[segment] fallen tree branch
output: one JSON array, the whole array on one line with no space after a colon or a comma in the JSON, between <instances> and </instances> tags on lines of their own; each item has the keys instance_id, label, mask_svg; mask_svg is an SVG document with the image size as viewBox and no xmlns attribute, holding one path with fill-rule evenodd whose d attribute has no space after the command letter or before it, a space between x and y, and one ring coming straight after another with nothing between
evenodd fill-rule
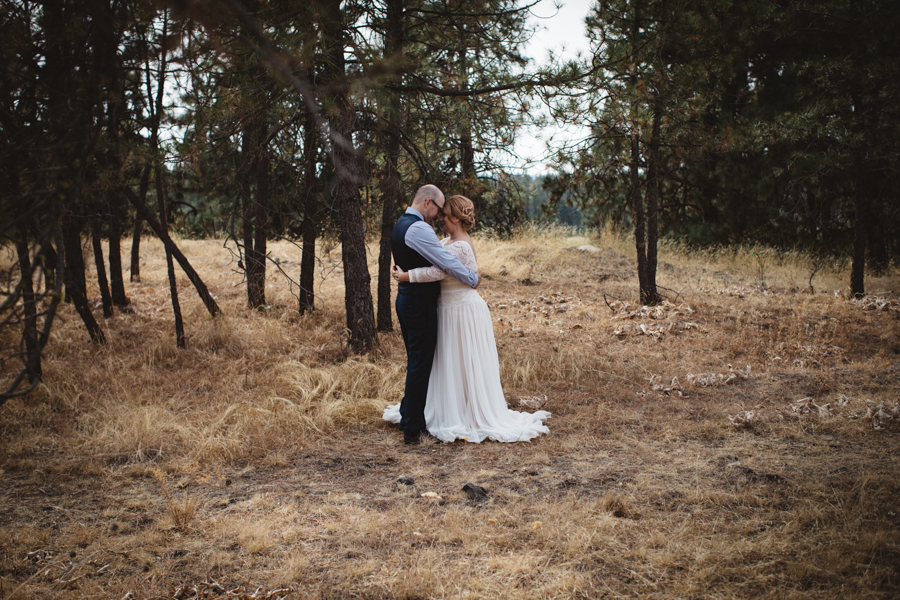
<instances>
[{"instance_id":1,"label":"fallen tree branch","mask_svg":"<svg viewBox=\"0 0 900 600\"><path fill-rule=\"evenodd\" d=\"M140 218L147 222L168 250L177 261L194 286L207 309L214 318L223 313L197 273L190 264L188 260L170 237L167 231L163 230L159 222L143 201L130 188L124 187L125 195L135 208Z\"/></svg>"}]
</instances>

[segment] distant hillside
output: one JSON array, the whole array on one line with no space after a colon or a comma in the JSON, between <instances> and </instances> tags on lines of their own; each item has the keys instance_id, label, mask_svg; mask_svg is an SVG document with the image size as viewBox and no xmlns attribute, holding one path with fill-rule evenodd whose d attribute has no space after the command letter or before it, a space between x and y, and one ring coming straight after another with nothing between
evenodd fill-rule
<instances>
[{"instance_id":1,"label":"distant hillside","mask_svg":"<svg viewBox=\"0 0 900 600\"><path fill-rule=\"evenodd\" d=\"M541 208L548 203L550 194L543 186L544 176L533 177L528 175L517 175L512 178L521 186L526 212L529 218L535 220L547 217ZM582 214L578 209L566 204L569 193L563 195L563 200L559 205L549 221L570 226L580 227L582 223Z\"/></svg>"}]
</instances>

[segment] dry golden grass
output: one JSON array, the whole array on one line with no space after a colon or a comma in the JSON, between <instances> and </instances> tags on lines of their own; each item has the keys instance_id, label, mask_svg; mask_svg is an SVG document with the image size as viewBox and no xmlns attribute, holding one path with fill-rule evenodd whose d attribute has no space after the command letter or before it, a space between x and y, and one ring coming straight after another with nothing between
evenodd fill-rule
<instances>
[{"instance_id":1,"label":"dry golden grass","mask_svg":"<svg viewBox=\"0 0 900 600\"><path fill-rule=\"evenodd\" d=\"M429 444L407 449L398 430L381 421L381 410L402 396L405 357L398 331L380 335L377 349L367 356L350 356L345 341L339 247L323 254L317 278L318 311L300 317L288 285L270 268L267 311L246 310L246 293L221 241L179 241L227 314L211 320L182 274L178 278L189 348L176 350L161 244L143 241L143 282L126 284L132 307L102 322L110 346L94 348L71 307L63 307L44 361L45 383L33 394L0 407L0 598L148 598L240 596L308 598L893 598L900 594L900 467L897 463L900 385L900 280L896 272L866 282L880 302L847 302L847 265L819 265L803 254L750 248L692 253L674 244L661 248L659 276L668 303L649 311L637 306L632 243L613 232L571 238L565 231L530 229L509 240L475 238L485 297L491 306L507 398L512 408L551 410L551 434L525 444ZM275 242L271 252L296 276L300 256L295 247ZM471 499L461 488L469 482L489 490L485 500Z\"/></svg>"}]
</instances>

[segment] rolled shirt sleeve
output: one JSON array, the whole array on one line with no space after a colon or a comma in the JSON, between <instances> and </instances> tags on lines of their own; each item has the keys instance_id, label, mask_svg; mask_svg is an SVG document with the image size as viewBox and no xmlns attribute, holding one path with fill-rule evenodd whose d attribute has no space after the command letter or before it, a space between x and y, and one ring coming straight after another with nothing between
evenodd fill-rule
<instances>
[{"instance_id":1,"label":"rolled shirt sleeve","mask_svg":"<svg viewBox=\"0 0 900 600\"><path fill-rule=\"evenodd\" d=\"M443 271L464 283L474 288L478 283L478 275L468 269L440 243L431 226L422 221L413 224L408 228L404 241L410 247Z\"/></svg>"}]
</instances>

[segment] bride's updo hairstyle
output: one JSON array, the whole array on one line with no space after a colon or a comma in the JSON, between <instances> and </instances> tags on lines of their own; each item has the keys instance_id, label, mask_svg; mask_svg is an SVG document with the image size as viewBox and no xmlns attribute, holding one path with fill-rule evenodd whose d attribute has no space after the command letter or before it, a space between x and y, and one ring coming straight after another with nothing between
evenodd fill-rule
<instances>
[{"instance_id":1,"label":"bride's updo hairstyle","mask_svg":"<svg viewBox=\"0 0 900 600\"><path fill-rule=\"evenodd\" d=\"M446 201L450 207L452 215L460 220L460 224L464 231L468 231L475 226L474 210L474 206L472 201L466 197L461 195L453 195Z\"/></svg>"}]
</instances>

